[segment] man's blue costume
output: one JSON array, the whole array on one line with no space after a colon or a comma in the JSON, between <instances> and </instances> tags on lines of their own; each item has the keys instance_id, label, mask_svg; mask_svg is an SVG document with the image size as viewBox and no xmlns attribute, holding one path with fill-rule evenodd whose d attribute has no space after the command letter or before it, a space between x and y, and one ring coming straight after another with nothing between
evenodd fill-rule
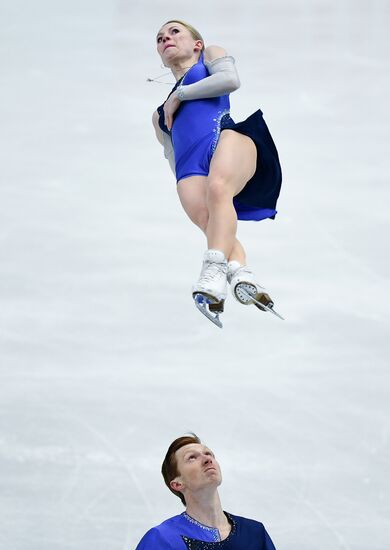
<instances>
[{"instance_id":1,"label":"man's blue costume","mask_svg":"<svg viewBox=\"0 0 390 550\"><path fill-rule=\"evenodd\" d=\"M201 524L185 512L167 520L148 531L137 546L136 550L252 550L276 550L262 523L226 513L228 519L231 525L231 532L225 540L221 541L218 529Z\"/></svg>"}]
</instances>

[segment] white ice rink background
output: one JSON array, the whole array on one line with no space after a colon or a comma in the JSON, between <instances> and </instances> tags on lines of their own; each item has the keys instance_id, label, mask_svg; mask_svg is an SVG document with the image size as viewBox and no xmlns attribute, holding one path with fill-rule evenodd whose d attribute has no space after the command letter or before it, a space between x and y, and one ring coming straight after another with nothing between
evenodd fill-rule
<instances>
[{"instance_id":1,"label":"white ice rink background","mask_svg":"<svg viewBox=\"0 0 390 550\"><path fill-rule=\"evenodd\" d=\"M1 3L0 163L0 546L1 550L132 550L145 531L183 508L164 486L159 471L169 441L191 429L215 450L223 468L222 502L226 510L263 521L279 550L388 550L390 546L389 222L390 78L390 3L386 0L257 0L199 2L135 0L8 0ZM171 88L145 80L162 73L154 42L158 27L173 16L188 20L201 30L207 43L223 45L236 59L243 87L231 96L233 118L239 121L261 107L279 149L285 179L275 222L240 223L239 236L246 246L250 263L286 318L284 322L228 299L222 331L210 324L192 307L190 289L198 274L205 244L202 235L186 218L179 205L174 182L151 127L151 114Z\"/></svg>"}]
</instances>

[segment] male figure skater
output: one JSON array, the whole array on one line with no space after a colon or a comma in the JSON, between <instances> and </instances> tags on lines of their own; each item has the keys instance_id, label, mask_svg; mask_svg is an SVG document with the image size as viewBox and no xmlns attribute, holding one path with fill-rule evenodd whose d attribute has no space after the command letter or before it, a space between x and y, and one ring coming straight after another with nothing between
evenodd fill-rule
<instances>
[{"instance_id":1,"label":"male figure skater","mask_svg":"<svg viewBox=\"0 0 390 550\"><path fill-rule=\"evenodd\" d=\"M220 467L213 453L194 433L177 439L170 445L162 465L162 473L166 484L173 493L180 498L186 509L183 513L167 520L147 532L138 545L136 550L203 550L223 548L223 550L276 550L262 523L234 515L223 511L218 492L222 479Z\"/></svg>"}]
</instances>

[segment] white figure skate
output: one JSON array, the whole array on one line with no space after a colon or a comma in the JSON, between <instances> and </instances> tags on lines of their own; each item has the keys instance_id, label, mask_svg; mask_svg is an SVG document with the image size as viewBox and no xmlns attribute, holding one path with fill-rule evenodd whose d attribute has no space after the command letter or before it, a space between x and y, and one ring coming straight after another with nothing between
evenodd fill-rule
<instances>
[{"instance_id":1,"label":"white figure skate","mask_svg":"<svg viewBox=\"0 0 390 550\"><path fill-rule=\"evenodd\" d=\"M204 256L202 269L198 280L193 287L192 292L196 307L210 320L222 329L222 324L218 315L224 311L224 304L227 294L227 261L223 253L218 250L210 249L205 252Z\"/></svg>"},{"instance_id":2,"label":"white figure skate","mask_svg":"<svg viewBox=\"0 0 390 550\"><path fill-rule=\"evenodd\" d=\"M233 296L241 303L245 305L253 304L262 311L268 311L282 319L284 318L273 309L274 303L266 290L256 282L255 277L253 273L247 265L242 266L238 261L230 261L228 265L227 279L230 284Z\"/></svg>"}]
</instances>

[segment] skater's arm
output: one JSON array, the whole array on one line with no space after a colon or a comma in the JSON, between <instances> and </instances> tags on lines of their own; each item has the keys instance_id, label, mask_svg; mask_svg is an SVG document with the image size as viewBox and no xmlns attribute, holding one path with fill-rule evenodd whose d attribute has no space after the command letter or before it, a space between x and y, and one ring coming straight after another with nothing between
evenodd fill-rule
<instances>
[{"instance_id":1,"label":"skater's arm","mask_svg":"<svg viewBox=\"0 0 390 550\"><path fill-rule=\"evenodd\" d=\"M153 528L147 532L136 547L136 550L160 550L167 549L167 545L159 533L157 529ZM168 547L171 548L171 546Z\"/></svg>"},{"instance_id":2,"label":"skater's arm","mask_svg":"<svg viewBox=\"0 0 390 550\"><path fill-rule=\"evenodd\" d=\"M235 61L233 57L227 55L227 52L222 48L218 46L210 46L205 49L204 56L204 62L209 72L209 76L199 81L192 84L179 86L175 93L180 101L217 97L231 93L240 87L240 80L235 65Z\"/></svg>"},{"instance_id":3,"label":"skater's arm","mask_svg":"<svg viewBox=\"0 0 390 550\"><path fill-rule=\"evenodd\" d=\"M263 548L264 546L265 550L276 550L274 544L265 528L264 529L264 534L265 538L264 539L264 543Z\"/></svg>"},{"instance_id":4,"label":"skater's arm","mask_svg":"<svg viewBox=\"0 0 390 550\"><path fill-rule=\"evenodd\" d=\"M175 174L174 175L176 179L175 162L174 151L172 141L169 135L168 135L164 132L162 132L163 143L164 149L164 155L165 157L168 161L173 174Z\"/></svg>"},{"instance_id":5,"label":"skater's arm","mask_svg":"<svg viewBox=\"0 0 390 550\"><path fill-rule=\"evenodd\" d=\"M173 120L173 116L180 106L181 101L219 97L230 93L239 88L240 82L233 57L227 55L227 52L222 48L218 46L210 46L205 50L204 57L204 62L210 75L192 84L186 85L181 84L169 97L164 105L165 124L169 130L172 128Z\"/></svg>"},{"instance_id":6,"label":"skater's arm","mask_svg":"<svg viewBox=\"0 0 390 550\"><path fill-rule=\"evenodd\" d=\"M162 146L163 144L163 133L160 127L159 126L159 115L157 111L153 112L152 121L157 139Z\"/></svg>"},{"instance_id":7,"label":"skater's arm","mask_svg":"<svg viewBox=\"0 0 390 550\"><path fill-rule=\"evenodd\" d=\"M156 135L157 139L162 146L163 144L164 152L164 157L168 160L171 170L176 178L174 152L171 137L161 130L158 123L159 115L156 110L153 114L152 120Z\"/></svg>"}]
</instances>

